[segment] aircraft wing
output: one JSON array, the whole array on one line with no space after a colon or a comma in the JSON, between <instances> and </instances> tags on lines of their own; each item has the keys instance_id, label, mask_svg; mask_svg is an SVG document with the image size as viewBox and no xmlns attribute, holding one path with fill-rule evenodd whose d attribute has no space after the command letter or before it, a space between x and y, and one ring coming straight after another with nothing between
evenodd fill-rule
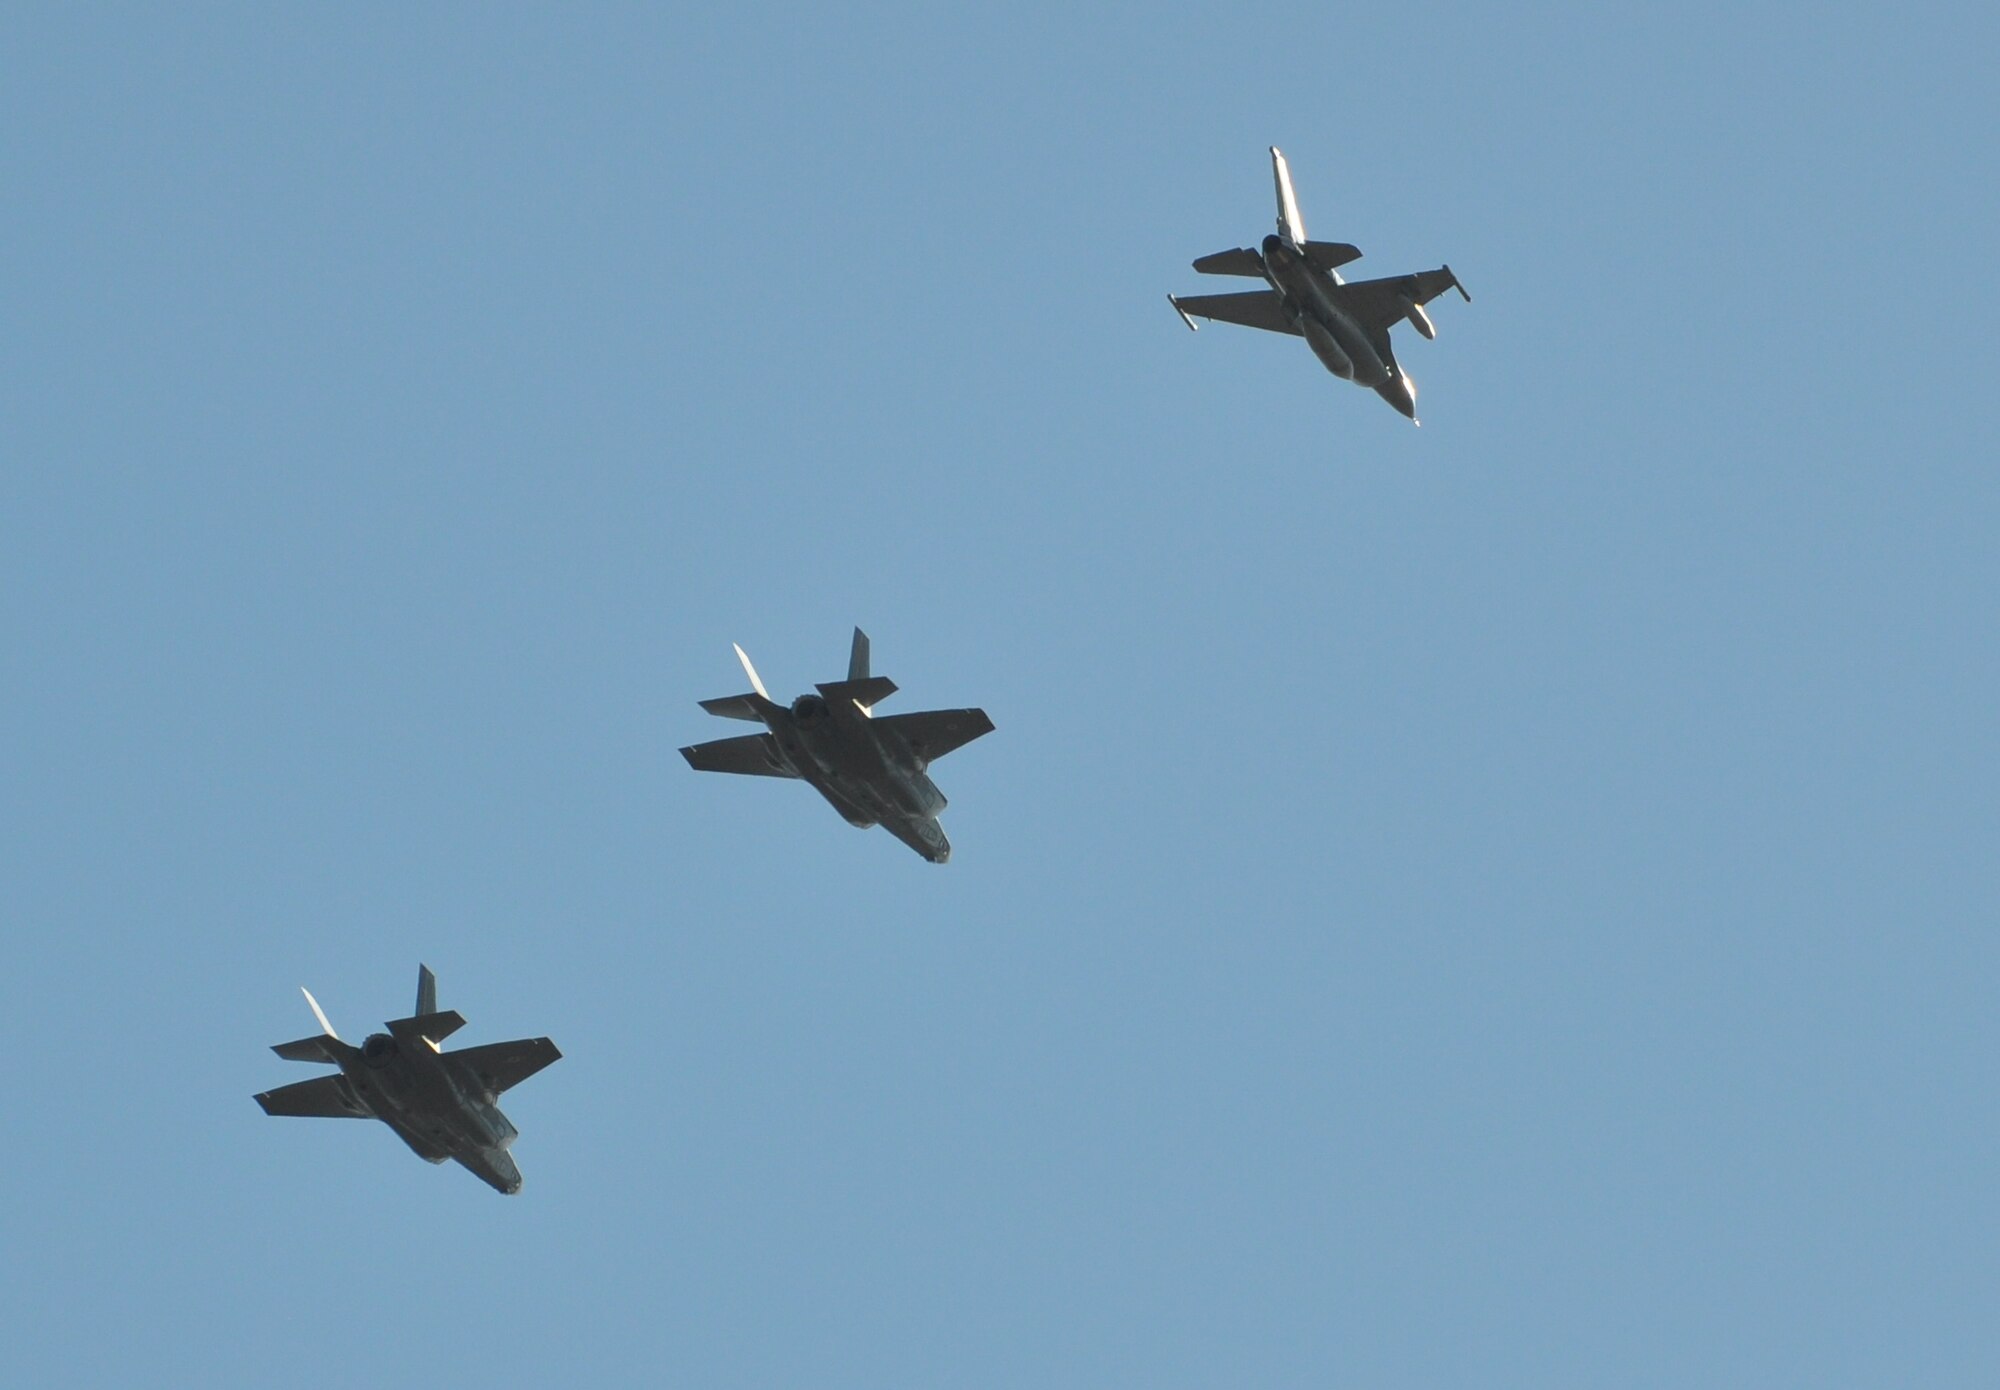
<instances>
[{"instance_id":1,"label":"aircraft wing","mask_svg":"<svg viewBox=\"0 0 2000 1390\"><path fill-rule=\"evenodd\" d=\"M355 1095L345 1078L338 1073L284 1086L254 1097L267 1115L301 1117L372 1118L374 1114Z\"/></svg>"},{"instance_id":2,"label":"aircraft wing","mask_svg":"<svg viewBox=\"0 0 2000 1390\"><path fill-rule=\"evenodd\" d=\"M1171 296L1171 301L1183 315L1200 317L1270 331L1298 335L1300 331L1285 316L1280 295L1274 290L1267 290L1210 295Z\"/></svg>"},{"instance_id":3,"label":"aircraft wing","mask_svg":"<svg viewBox=\"0 0 2000 1390\"><path fill-rule=\"evenodd\" d=\"M1335 286L1330 290L1335 303L1348 314L1366 331L1385 330L1406 317L1403 300L1407 299L1421 305L1454 288L1464 296L1465 292L1447 266L1436 270L1372 280L1351 282Z\"/></svg>"},{"instance_id":4,"label":"aircraft wing","mask_svg":"<svg viewBox=\"0 0 2000 1390\"><path fill-rule=\"evenodd\" d=\"M994 729L993 723L982 709L955 709L910 713L878 718L874 722L876 728L892 730L902 738L921 761L928 764Z\"/></svg>"},{"instance_id":5,"label":"aircraft wing","mask_svg":"<svg viewBox=\"0 0 2000 1390\"><path fill-rule=\"evenodd\" d=\"M798 774L786 763L774 739L767 733L714 741L682 748L681 753L695 770L789 778L796 778Z\"/></svg>"},{"instance_id":6,"label":"aircraft wing","mask_svg":"<svg viewBox=\"0 0 2000 1390\"><path fill-rule=\"evenodd\" d=\"M496 1043L461 1050L446 1055L478 1078L487 1089L495 1094L508 1090L560 1058L561 1054L549 1038L535 1038Z\"/></svg>"}]
</instances>

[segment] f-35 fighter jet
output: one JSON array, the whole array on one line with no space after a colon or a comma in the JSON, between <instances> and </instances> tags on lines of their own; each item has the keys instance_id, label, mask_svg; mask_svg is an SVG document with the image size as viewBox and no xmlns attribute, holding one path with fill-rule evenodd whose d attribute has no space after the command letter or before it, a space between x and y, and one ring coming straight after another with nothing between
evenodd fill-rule
<instances>
[{"instance_id":1,"label":"f-35 fighter jet","mask_svg":"<svg viewBox=\"0 0 2000 1390\"><path fill-rule=\"evenodd\" d=\"M1333 375L1373 390L1415 423L1415 383L1395 361L1388 331L1396 322L1407 319L1424 338L1433 339L1436 331L1423 305L1452 288L1470 303L1470 298L1447 264L1434 271L1349 283L1342 280L1336 269L1363 254L1351 244L1308 241L1284 155L1274 146L1271 150L1278 209L1277 234L1264 237L1260 249L1241 248L1195 259L1192 267L1200 273L1263 278L1269 289L1227 294L1168 297L1191 331L1198 317L1300 336Z\"/></svg>"},{"instance_id":2,"label":"f-35 fighter jet","mask_svg":"<svg viewBox=\"0 0 2000 1390\"><path fill-rule=\"evenodd\" d=\"M872 708L898 688L891 680L869 674L869 640L858 627L854 633L847 680L815 686L817 693L801 695L788 707L772 700L740 645L735 648L754 692L699 702L710 714L765 724L769 732L684 747L680 750L693 769L806 780L855 827L879 824L931 863L946 863L952 849L936 818L948 804L926 772L933 761L994 729L983 709L952 709L873 718Z\"/></svg>"},{"instance_id":3,"label":"f-35 fighter jet","mask_svg":"<svg viewBox=\"0 0 2000 1390\"><path fill-rule=\"evenodd\" d=\"M341 1071L255 1096L267 1115L381 1119L422 1158L434 1164L452 1159L504 1194L518 1194L523 1180L508 1151L518 1132L495 1105L496 1097L562 1056L548 1037L496 1043L445 1053L437 1045L466 1022L456 1011L437 1011L435 975L420 965L415 1015L386 1023L386 1032L369 1035L358 1048L339 1039L310 991L302 991L324 1031L319 1035L273 1046L287 1060L334 1063Z\"/></svg>"}]
</instances>

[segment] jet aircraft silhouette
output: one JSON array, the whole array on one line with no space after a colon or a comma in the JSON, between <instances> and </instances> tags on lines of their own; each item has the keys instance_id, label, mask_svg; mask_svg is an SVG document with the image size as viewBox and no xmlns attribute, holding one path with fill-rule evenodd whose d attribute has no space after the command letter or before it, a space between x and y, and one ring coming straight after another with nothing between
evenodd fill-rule
<instances>
[{"instance_id":1,"label":"jet aircraft silhouette","mask_svg":"<svg viewBox=\"0 0 2000 1390\"><path fill-rule=\"evenodd\" d=\"M1261 249L1241 248L1207 255L1192 263L1198 273L1263 278L1269 289L1216 295L1167 296L1191 331L1198 317L1303 337L1316 356L1336 376L1371 389L1416 424L1416 384L1398 364L1390 342L1389 328L1406 319L1427 339L1435 338L1435 328L1423 306L1450 288L1471 299L1447 264L1436 270L1366 281L1344 282L1336 269L1362 255L1352 244L1308 241L1285 157L1276 147L1270 148L1278 208L1277 233L1263 238Z\"/></svg>"},{"instance_id":2,"label":"jet aircraft silhouette","mask_svg":"<svg viewBox=\"0 0 2000 1390\"><path fill-rule=\"evenodd\" d=\"M258 1094L255 1098L267 1115L380 1119L420 1156L435 1165L451 1158L504 1194L518 1194L523 1179L508 1151L518 1133L495 1103L497 1096L562 1056L548 1037L495 1043L446 1053L437 1044L466 1022L456 1011L437 1011L435 974L420 964L415 1015L386 1023L386 1032L369 1035L358 1048L340 1039L309 991L302 991L323 1031L318 1035L276 1045L272 1049L287 1060L334 1063L340 1072Z\"/></svg>"},{"instance_id":3,"label":"jet aircraft silhouette","mask_svg":"<svg viewBox=\"0 0 2000 1390\"><path fill-rule=\"evenodd\" d=\"M930 763L994 729L991 721L981 709L953 709L874 717L871 708L897 689L890 679L869 675L869 639L856 627L846 681L820 684L785 707L770 698L743 648L734 648L753 687L753 692L699 702L712 715L763 723L769 732L694 745L680 750L692 768L699 770L806 780L854 827L879 824L931 863L947 863L952 849L937 819L948 803L926 773Z\"/></svg>"}]
</instances>

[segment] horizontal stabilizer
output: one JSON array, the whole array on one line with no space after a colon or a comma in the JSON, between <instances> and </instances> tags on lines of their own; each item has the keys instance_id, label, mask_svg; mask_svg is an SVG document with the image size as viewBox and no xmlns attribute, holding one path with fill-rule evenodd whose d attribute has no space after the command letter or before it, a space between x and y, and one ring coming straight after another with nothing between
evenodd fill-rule
<instances>
[{"instance_id":1,"label":"horizontal stabilizer","mask_svg":"<svg viewBox=\"0 0 2000 1390\"><path fill-rule=\"evenodd\" d=\"M866 710L894 693L898 687L886 677L875 676L859 680L819 684L815 687L829 703L835 705L844 700L851 700Z\"/></svg>"},{"instance_id":2,"label":"horizontal stabilizer","mask_svg":"<svg viewBox=\"0 0 2000 1390\"><path fill-rule=\"evenodd\" d=\"M292 1117L369 1118L373 1113L356 1095L344 1076L333 1074L259 1093L255 1098L267 1115Z\"/></svg>"},{"instance_id":3,"label":"horizontal stabilizer","mask_svg":"<svg viewBox=\"0 0 2000 1390\"><path fill-rule=\"evenodd\" d=\"M400 1041L412 1041L422 1038L437 1044L465 1025L464 1018L452 1009L390 1021L385 1025L390 1034Z\"/></svg>"},{"instance_id":4,"label":"horizontal stabilizer","mask_svg":"<svg viewBox=\"0 0 2000 1390\"><path fill-rule=\"evenodd\" d=\"M699 704L705 711L716 716L758 723L764 722L761 709L770 702L753 693L702 700Z\"/></svg>"},{"instance_id":5,"label":"horizontal stabilizer","mask_svg":"<svg viewBox=\"0 0 2000 1390\"><path fill-rule=\"evenodd\" d=\"M1265 268L1261 256L1255 249L1238 248L1203 256L1192 263L1194 271L1205 274L1242 276L1264 278Z\"/></svg>"},{"instance_id":6,"label":"horizontal stabilizer","mask_svg":"<svg viewBox=\"0 0 2000 1390\"><path fill-rule=\"evenodd\" d=\"M1331 270L1361 258L1363 253L1352 244L1332 242L1308 241L1299 249L1306 260L1323 269Z\"/></svg>"},{"instance_id":7,"label":"horizontal stabilizer","mask_svg":"<svg viewBox=\"0 0 2000 1390\"><path fill-rule=\"evenodd\" d=\"M789 778L795 778L797 774L784 759L771 735L767 733L714 741L682 748L681 753L694 770Z\"/></svg>"},{"instance_id":8,"label":"horizontal stabilizer","mask_svg":"<svg viewBox=\"0 0 2000 1390\"><path fill-rule=\"evenodd\" d=\"M282 1058L293 1061L338 1063L340 1059L337 1049L346 1046L337 1039L323 1034L274 1045L272 1050Z\"/></svg>"}]
</instances>

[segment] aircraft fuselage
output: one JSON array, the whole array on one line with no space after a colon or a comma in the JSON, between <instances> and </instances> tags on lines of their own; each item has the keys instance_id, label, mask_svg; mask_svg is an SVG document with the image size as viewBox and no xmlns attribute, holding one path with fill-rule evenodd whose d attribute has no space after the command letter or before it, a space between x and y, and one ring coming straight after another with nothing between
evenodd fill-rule
<instances>
[{"instance_id":1,"label":"aircraft fuselage","mask_svg":"<svg viewBox=\"0 0 2000 1390\"><path fill-rule=\"evenodd\" d=\"M1329 287L1341 283L1338 272L1312 264L1276 235L1265 236L1261 250L1267 280L1284 299L1287 311L1323 364L1336 376L1370 388L1380 387L1394 376L1393 354L1385 360L1358 325L1336 306Z\"/></svg>"},{"instance_id":2,"label":"aircraft fuselage","mask_svg":"<svg viewBox=\"0 0 2000 1390\"><path fill-rule=\"evenodd\" d=\"M921 841L920 852L942 863L950 848L936 820L949 803L908 748L891 732L876 726L852 700L842 702L813 694L800 696L790 707L771 705L763 709L764 720L783 757L800 778L815 787L850 824L863 828L881 823L907 841Z\"/></svg>"},{"instance_id":3,"label":"aircraft fuselage","mask_svg":"<svg viewBox=\"0 0 2000 1390\"><path fill-rule=\"evenodd\" d=\"M435 1163L451 1157L494 1186L510 1194L519 1190L522 1178L507 1151L519 1133L475 1079L465 1074L425 1040L405 1041L379 1032L371 1035L342 1066L342 1073L365 1104L423 1156Z\"/></svg>"},{"instance_id":4,"label":"aircraft fuselage","mask_svg":"<svg viewBox=\"0 0 2000 1390\"><path fill-rule=\"evenodd\" d=\"M1449 288L1470 298L1447 264L1435 270L1348 283L1336 269L1361 257L1360 249L1347 243L1308 240L1287 162L1279 148L1270 148L1277 207L1277 233L1265 236L1257 249L1242 247L1198 257L1192 265L1198 273L1263 278L1270 291L1167 297L1188 328L1196 329L1196 317L1303 337L1323 366L1336 377L1373 390L1402 415L1415 422L1416 385L1396 361L1388 329L1405 319L1427 340L1437 333L1424 305Z\"/></svg>"},{"instance_id":5,"label":"aircraft fuselage","mask_svg":"<svg viewBox=\"0 0 2000 1390\"><path fill-rule=\"evenodd\" d=\"M992 721L979 709L925 711L874 719L872 710L898 689L887 677L869 675L869 639L856 627L845 680L821 683L786 706L772 699L740 644L735 651L754 690L749 693L700 701L703 708L716 716L762 723L767 733L692 745L679 750L695 770L795 778L811 785L854 827L880 826L931 863L947 863L952 849L937 818L948 802L926 773L931 761L992 730Z\"/></svg>"},{"instance_id":6,"label":"aircraft fuselage","mask_svg":"<svg viewBox=\"0 0 2000 1390\"><path fill-rule=\"evenodd\" d=\"M947 806L946 799L918 765L913 753L891 734L877 728L850 700L846 710L817 695L804 695L767 723L780 749L802 778L816 785L851 821L850 807L866 816L855 824L872 824L887 816L934 818Z\"/></svg>"}]
</instances>

